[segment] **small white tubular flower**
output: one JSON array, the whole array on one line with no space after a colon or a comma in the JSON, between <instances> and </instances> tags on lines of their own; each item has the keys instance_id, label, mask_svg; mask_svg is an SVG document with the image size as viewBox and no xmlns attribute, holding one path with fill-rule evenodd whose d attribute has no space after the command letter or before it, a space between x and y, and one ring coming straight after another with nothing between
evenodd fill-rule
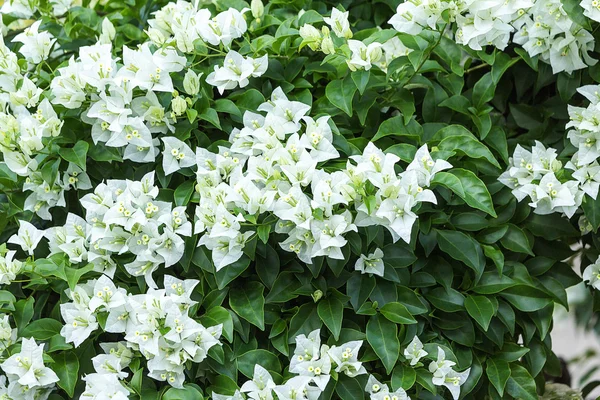
<instances>
[{"instance_id":1,"label":"small white tubular flower","mask_svg":"<svg viewBox=\"0 0 600 400\"><path fill-rule=\"evenodd\" d=\"M39 32L39 28L41 24L41 21L37 21L20 33L12 40L23 44L19 51L20 53L24 55L27 61L33 64L38 64L48 58L51 49L56 40L50 33L45 31Z\"/></svg>"},{"instance_id":2,"label":"small white tubular flower","mask_svg":"<svg viewBox=\"0 0 600 400\"><path fill-rule=\"evenodd\" d=\"M333 31L338 37L343 38L349 39L353 36L348 19L349 13L348 11L344 12L341 11L336 8L333 8L330 17L324 17L323 21L330 26Z\"/></svg>"},{"instance_id":3,"label":"small white tubular flower","mask_svg":"<svg viewBox=\"0 0 600 400\"><path fill-rule=\"evenodd\" d=\"M18 232L12 236L8 239L8 243L17 244L26 252L30 255L33 255L34 252L41 239L44 237L44 231L38 229L29 222L20 220L19 223L20 226Z\"/></svg>"},{"instance_id":4,"label":"small white tubular flower","mask_svg":"<svg viewBox=\"0 0 600 400\"><path fill-rule=\"evenodd\" d=\"M595 289L600 290L600 256L596 261L596 262L587 266L583 273L583 280Z\"/></svg>"},{"instance_id":5,"label":"small white tubular flower","mask_svg":"<svg viewBox=\"0 0 600 400\"><path fill-rule=\"evenodd\" d=\"M382 44L375 42L372 43L367 46L363 42L356 40L349 40L348 45L352 53L351 59L347 61L348 66L352 71L363 69L367 71L371 69L372 65L377 63L382 58Z\"/></svg>"},{"instance_id":6,"label":"small white tubular flower","mask_svg":"<svg viewBox=\"0 0 600 400\"><path fill-rule=\"evenodd\" d=\"M415 336L404 351L404 356L410 361L410 365L413 366L417 364L420 360L422 358L429 354L423 349L423 345L419 338L415 334Z\"/></svg>"},{"instance_id":7,"label":"small white tubular flower","mask_svg":"<svg viewBox=\"0 0 600 400\"><path fill-rule=\"evenodd\" d=\"M355 266L355 270L359 271L363 274L372 274L380 276L384 276L384 265L383 258L384 254L381 249L377 248L375 251L367 256L362 253L360 257L356 262Z\"/></svg>"},{"instance_id":8,"label":"small white tubular flower","mask_svg":"<svg viewBox=\"0 0 600 400\"><path fill-rule=\"evenodd\" d=\"M373 375L369 375L366 386L365 387L365 391L371 394L379 393L382 392L387 393L389 392L389 388L387 385L382 383L376 379Z\"/></svg>"},{"instance_id":9,"label":"small white tubular flower","mask_svg":"<svg viewBox=\"0 0 600 400\"><path fill-rule=\"evenodd\" d=\"M177 171L182 168L190 167L196 164L194 153L187 144L174 137L162 137L165 147L163 154L163 163L162 163L165 175L169 175Z\"/></svg>"},{"instance_id":10,"label":"small white tubular flower","mask_svg":"<svg viewBox=\"0 0 600 400\"><path fill-rule=\"evenodd\" d=\"M23 339L21 350L19 353L13 355L3 362L0 366L10 379L18 381L20 385L32 388L39 387L45 387L51 385L59 380L58 376L49 368L44 365L43 356L43 352L44 344L37 345L34 338Z\"/></svg>"}]
</instances>

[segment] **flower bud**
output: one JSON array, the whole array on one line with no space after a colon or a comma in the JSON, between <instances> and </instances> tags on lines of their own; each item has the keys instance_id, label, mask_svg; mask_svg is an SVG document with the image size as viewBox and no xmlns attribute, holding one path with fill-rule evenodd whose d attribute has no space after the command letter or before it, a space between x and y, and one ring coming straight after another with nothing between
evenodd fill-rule
<instances>
[{"instance_id":1,"label":"flower bud","mask_svg":"<svg viewBox=\"0 0 600 400\"><path fill-rule=\"evenodd\" d=\"M182 115L186 111L187 107L187 103L183 97L177 96L172 101L172 109L174 113L178 116Z\"/></svg>"},{"instance_id":2,"label":"flower bud","mask_svg":"<svg viewBox=\"0 0 600 400\"><path fill-rule=\"evenodd\" d=\"M321 49L324 54L331 54L335 53L335 47L333 41L329 35L322 40L321 47Z\"/></svg>"},{"instance_id":3,"label":"flower bud","mask_svg":"<svg viewBox=\"0 0 600 400\"><path fill-rule=\"evenodd\" d=\"M107 18L104 18L102 22L102 34L106 36L109 40L113 41L116 35L116 31L114 26L111 21Z\"/></svg>"},{"instance_id":4,"label":"flower bud","mask_svg":"<svg viewBox=\"0 0 600 400\"><path fill-rule=\"evenodd\" d=\"M264 6L261 0L252 0L251 3L251 10L252 16L256 19L257 19L261 18L264 13Z\"/></svg>"},{"instance_id":5,"label":"flower bud","mask_svg":"<svg viewBox=\"0 0 600 400\"><path fill-rule=\"evenodd\" d=\"M193 96L199 93L200 87L199 75L190 69L188 69L183 81L183 86L186 93Z\"/></svg>"},{"instance_id":6,"label":"flower bud","mask_svg":"<svg viewBox=\"0 0 600 400\"><path fill-rule=\"evenodd\" d=\"M371 63L377 63L381 58L383 54L383 52L381 48L381 46L369 46L368 57L370 59Z\"/></svg>"},{"instance_id":7,"label":"flower bud","mask_svg":"<svg viewBox=\"0 0 600 400\"><path fill-rule=\"evenodd\" d=\"M158 45L161 45L165 43L166 39L160 30L153 28L149 28L146 32L150 40L154 43Z\"/></svg>"},{"instance_id":8,"label":"flower bud","mask_svg":"<svg viewBox=\"0 0 600 400\"><path fill-rule=\"evenodd\" d=\"M551 167L552 171L556 173L562 169L562 162L558 160L553 160L551 164Z\"/></svg>"},{"instance_id":9,"label":"flower bud","mask_svg":"<svg viewBox=\"0 0 600 400\"><path fill-rule=\"evenodd\" d=\"M314 51L318 50L321 44L321 34L318 29L313 26L309 24L306 24L300 28L299 33L303 39L303 43L305 43Z\"/></svg>"},{"instance_id":10,"label":"flower bud","mask_svg":"<svg viewBox=\"0 0 600 400\"><path fill-rule=\"evenodd\" d=\"M320 290L315 290L311 296L313 299L315 303L319 301L322 297L323 296L323 292Z\"/></svg>"}]
</instances>

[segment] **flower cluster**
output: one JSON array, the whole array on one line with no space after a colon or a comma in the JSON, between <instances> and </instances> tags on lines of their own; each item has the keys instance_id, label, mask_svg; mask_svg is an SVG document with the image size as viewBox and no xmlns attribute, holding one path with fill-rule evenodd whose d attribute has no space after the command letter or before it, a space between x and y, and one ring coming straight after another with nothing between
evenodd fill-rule
<instances>
[{"instance_id":1,"label":"flower cluster","mask_svg":"<svg viewBox=\"0 0 600 400\"><path fill-rule=\"evenodd\" d=\"M128 367L134 355L133 351L129 348L125 342L117 342L115 343L101 343L100 346L104 352L92 358L92 362L94 367L95 372L84 376L83 379L86 383L85 389L79 398L106 398L114 400L125 400L129 398L130 391L121 384L121 380L130 375L122 369Z\"/></svg>"},{"instance_id":2,"label":"flower cluster","mask_svg":"<svg viewBox=\"0 0 600 400\"><path fill-rule=\"evenodd\" d=\"M164 279L164 289L149 289L147 293L134 295L128 294L125 289L117 288L108 276L104 275L99 278L76 286L74 290L67 291L68 296L73 302L61 304L60 308L65 324L60 333L68 341L78 346L94 331L99 327L98 316L102 313L105 317L105 324L103 330L110 333L124 334L127 349L120 350L120 354L126 354L128 361L131 357L129 349L142 354L148 361L147 365L150 377L160 381L166 381L174 387L183 387L185 365L188 361L199 363L205 359L210 348L215 345L219 345L222 325L218 325L207 328L189 316L189 308L197 303L190 298L195 287L199 282L195 280L182 280L166 275ZM121 375L121 369L127 365L122 362L124 356L109 355L98 360L97 364L101 366L108 362L108 371L114 370L121 380L128 374ZM86 379L91 387L98 385L97 377ZM110 349L115 349L116 344L112 344ZM116 346L117 350L123 346Z\"/></svg>"},{"instance_id":3,"label":"flower cluster","mask_svg":"<svg viewBox=\"0 0 600 400\"><path fill-rule=\"evenodd\" d=\"M437 351L437 361L432 361L429 365L429 371L433 374L432 379L432 383L437 386L445 386L450 392L454 400L458 400L460 393L460 386L464 384L470 373L470 368L462 372L456 372L453 368L457 363L446 359L444 350L438 346ZM401 388L391 393L388 386L378 381L375 377L371 375L364 390L369 393L371 400L410 400L405 391ZM420 359L428 355L424 348L422 343L416 335L404 351L404 355L410 362L411 366L421 365L419 363Z\"/></svg>"},{"instance_id":4,"label":"flower cluster","mask_svg":"<svg viewBox=\"0 0 600 400\"><path fill-rule=\"evenodd\" d=\"M127 253L135 254L135 259L124 266L132 276L144 276L149 286L156 288L152 275L162 263L166 267L170 267L179 261L183 255L184 243L182 236L191 236L192 226L185 216L185 207L173 207L170 202L155 200L160 190L154 184L154 171L144 176L140 181L110 180L97 186L92 193L85 195L80 201L86 212L86 220L74 214L68 214L66 225L48 228L45 234L48 240L51 254L66 254L70 262L75 263L87 261L93 264L96 271L104 273L112 277L116 268L116 262L112 256Z\"/></svg>"},{"instance_id":5,"label":"flower cluster","mask_svg":"<svg viewBox=\"0 0 600 400\"><path fill-rule=\"evenodd\" d=\"M347 45L351 54L346 61L350 70L370 70L374 64L385 72L391 61L399 57L408 55L412 50L404 45L398 37L393 37L384 43L372 42L367 44L359 40L347 40ZM299 30L299 34L303 40L299 48L307 46L314 51L321 51L325 54L332 54L337 52L331 36L331 31L337 38L344 39L351 39L353 35L348 18L349 13L333 8L331 12L331 16L323 19L326 24L322 27L320 31L311 24L304 24Z\"/></svg>"},{"instance_id":6,"label":"flower cluster","mask_svg":"<svg viewBox=\"0 0 600 400\"><path fill-rule=\"evenodd\" d=\"M238 260L245 244L254 232L249 230L243 232L241 223L247 220L239 211L243 210L249 215L271 213L277 217L276 232L285 234L289 237L280 244L284 250L296 253L303 262L312 263L313 257L324 256L336 259L344 259L341 249L347 242L343 235L360 227L379 225L388 228L395 242L400 238L409 243L413 224L416 220L415 208L422 202L437 202L434 193L426 188L435 173L452 166L446 161L432 159L426 146L421 147L404 173L396 174L395 167L400 158L395 155L385 153L369 142L362 155L352 156L345 169L329 173L318 164L338 157L339 153L332 144L333 134L329 117L324 116L316 120L306 115L311 107L298 101L290 101L279 87L274 91L270 100L257 108L267 115L245 112L243 129L233 129L230 136L231 148L221 147L217 155L202 148L196 149L197 167L197 190L200 195L200 203L196 210L195 233L204 233L198 242L210 249L217 270Z\"/></svg>"},{"instance_id":7,"label":"flower cluster","mask_svg":"<svg viewBox=\"0 0 600 400\"><path fill-rule=\"evenodd\" d=\"M325 389L331 377L332 370L339 374L343 373L351 377L367 373L358 358L358 354L362 345L362 341L351 341L338 346L328 346L321 343L320 330L314 330L308 336L301 334L295 338L296 347L289 366L289 371L296 375L280 385L275 384L271 375L266 369L257 364L254 370L253 379L243 384L240 389L232 397L213 393L213 400L241 400L245 398L241 393L246 393L250 399L273 399L273 393L281 400L293 399L297 400L318 399L320 395Z\"/></svg>"},{"instance_id":8,"label":"flower cluster","mask_svg":"<svg viewBox=\"0 0 600 400\"><path fill-rule=\"evenodd\" d=\"M556 150L551 148L546 149L541 142L537 142L530 152L518 145L513 155L509 161L509 169L499 176L499 181L511 188L514 196L520 201L529 196L531 207L535 208L534 212L538 214L547 214L560 211L570 217L576 212L583 199L583 192L579 190L577 181L568 181L562 184L555 175L562 169L562 164L557 158Z\"/></svg>"},{"instance_id":9,"label":"flower cluster","mask_svg":"<svg viewBox=\"0 0 600 400\"><path fill-rule=\"evenodd\" d=\"M4 379L0 382L0 394L2 397L20 399L43 399L48 398L49 394L54 388L59 379L55 372L50 368L46 366L43 358L44 352L44 344L37 344L33 338L22 340L20 352L13 354L0 365L0 367L5 373L8 380Z\"/></svg>"},{"instance_id":10,"label":"flower cluster","mask_svg":"<svg viewBox=\"0 0 600 400\"><path fill-rule=\"evenodd\" d=\"M586 194L593 199L597 198L600 187L600 165L597 161L600 157L600 128L598 124L598 118L600 114L600 86L594 85L579 87L578 91L591 102L586 108L581 107L569 106L570 121L566 126L569 130L567 136L571 143L577 150L570 160L565 164L565 168L572 171L570 179L565 178L566 173L562 169L562 164L557 158L556 150L550 148L546 149L539 141L529 152L518 145L513 156L510 161L509 169L499 177L500 181L511 188L516 198L520 201L529 195L531 200L530 204L538 214L548 214L554 212L561 212L569 217L573 216L581 204Z\"/></svg>"},{"instance_id":11,"label":"flower cluster","mask_svg":"<svg viewBox=\"0 0 600 400\"><path fill-rule=\"evenodd\" d=\"M215 66L214 72L210 73L206 78L206 82L211 85L216 86L221 95L225 90L229 90L238 87L242 88L248 85L250 77L259 77L266 72L268 65L268 60L266 55L256 59L249 57L245 57L241 55L236 51L230 50L224 60L223 67Z\"/></svg>"},{"instance_id":12,"label":"flower cluster","mask_svg":"<svg viewBox=\"0 0 600 400\"><path fill-rule=\"evenodd\" d=\"M154 14L154 18L148 21L150 27L147 31L150 40L160 46L167 43L175 42L178 49L185 54L193 52L198 41L215 46L222 45L229 49L232 41L242 37L248 28L244 15L249 9L238 10L231 8L212 17L210 11L205 8L199 8L199 2L191 2L180 0L168 4Z\"/></svg>"},{"instance_id":13,"label":"flower cluster","mask_svg":"<svg viewBox=\"0 0 600 400\"><path fill-rule=\"evenodd\" d=\"M410 0L399 4L396 14L388 21L396 30L413 35L419 34L423 29L442 30L447 27L449 21L456 23L456 31L454 39L457 43L466 45L475 50L481 50L483 46L492 45L502 50L509 44L512 35L512 41L523 46L524 50L532 57L538 56L545 62L550 63L555 74L563 71L570 72L596 63L588 54L594 47L594 40L592 34L579 25L568 16L560 0L543 1L527 0L462 1L444 0Z\"/></svg>"}]
</instances>

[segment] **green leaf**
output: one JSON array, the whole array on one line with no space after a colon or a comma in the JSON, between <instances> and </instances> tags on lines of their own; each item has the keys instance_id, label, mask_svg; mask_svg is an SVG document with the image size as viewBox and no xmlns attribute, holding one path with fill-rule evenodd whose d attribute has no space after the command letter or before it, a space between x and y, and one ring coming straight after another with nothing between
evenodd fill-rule
<instances>
[{"instance_id":1,"label":"green leaf","mask_svg":"<svg viewBox=\"0 0 600 400\"><path fill-rule=\"evenodd\" d=\"M59 333L62 327L62 323L54 319L50 318L41 318L43 319L34 320L21 331L19 332L20 336L24 338L28 338L32 337L37 340L48 340L53 336Z\"/></svg>"},{"instance_id":2,"label":"green leaf","mask_svg":"<svg viewBox=\"0 0 600 400\"><path fill-rule=\"evenodd\" d=\"M233 311L241 317L259 328L261 331L264 330L264 307L265 301L263 293L264 293L264 286L258 282L248 282L242 287L231 290L229 296L229 303Z\"/></svg>"},{"instance_id":3,"label":"green leaf","mask_svg":"<svg viewBox=\"0 0 600 400\"><path fill-rule=\"evenodd\" d=\"M71 148L59 148L59 154L63 159L76 165L80 168L85 171L86 169L86 163L87 153L89 148L89 144L84 141L79 141Z\"/></svg>"},{"instance_id":4,"label":"green leaf","mask_svg":"<svg viewBox=\"0 0 600 400\"><path fill-rule=\"evenodd\" d=\"M512 396L517 399L524 400L538 400L538 396L536 392L536 385L534 380L525 368L514 363L511 367L511 374L506 385L506 391Z\"/></svg>"},{"instance_id":5,"label":"green leaf","mask_svg":"<svg viewBox=\"0 0 600 400\"><path fill-rule=\"evenodd\" d=\"M386 120L380 125L376 134L371 140L374 142L380 139L388 136L401 137L405 137L412 139L419 140L422 134L423 129L419 123L412 119L407 123L405 125L403 116L400 115Z\"/></svg>"},{"instance_id":6,"label":"green leaf","mask_svg":"<svg viewBox=\"0 0 600 400\"><path fill-rule=\"evenodd\" d=\"M357 88L349 74L342 80L334 80L329 83L326 88L326 97L334 106L345 112L348 116L352 116L352 103L355 92L356 94Z\"/></svg>"},{"instance_id":7,"label":"green leaf","mask_svg":"<svg viewBox=\"0 0 600 400\"><path fill-rule=\"evenodd\" d=\"M489 358L486 362L486 374L489 380L501 396L503 395L506 384L511 374L510 364L506 361L498 359Z\"/></svg>"},{"instance_id":8,"label":"green leaf","mask_svg":"<svg viewBox=\"0 0 600 400\"><path fill-rule=\"evenodd\" d=\"M381 307L380 312L389 320L398 324L414 324L418 322L415 319L404 305L397 302L390 302Z\"/></svg>"},{"instance_id":9,"label":"green leaf","mask_svg":"<svg viewBox=\"0 0 600 400\"><path fill-rule=\"evenodd\" d=\"M587 219L592 226L593 232L594 230L595 234L600 226L600 196L596 196L596 200L592 199L589 195L585 195L584 200L582 204L582 208Z\"/></svg>"},{"instance_id":10,"label":"green leaf","mask_svg":"<svg viewBox=\"0 0 600 400\"><path fill-rule=\"evenodd\" d=\"M73 352L60 352L52 355L54 362L52 368L59 378L58 385L73 399L75 387L77 383L80 364L78 356Z\"/></svg>"},{"instance_id":11,"label":"green leaf","mask_svg":"<svg viewBox=\"0 0 600 400\"><path fill-rule=\"evenodd\" d=\"M349 377L345 375L341 375L335 387L335 391L340 399L357 400L363 400L365 391L360 383L355 378Z\"/></svg>"},{"instance_id":12,"label":"green leaf","mask_svg":"<svg viewBox=\"0 0 600 400\"><path fill-rule=\"evenodd\" d=\"M195 189L195 180L187 180L182 184L175 189L174 194L174 199L176 206L184 206L188 205L193 194Z\"/></svg>"},{"instance_id":13,"label":"green leaf","mask_svg":"<svg viewBox=\"0 0 600 400\"><path fill-rule=\"evenodd\" d=\"M393 390L401 388L405 390L409 390L414 384L416 380L416 374L415 369L411 366L407 366L403 364L400 364L394 368L392 375L391 382Z\"/></svg>"},{"instance_id":14,"label":"green leaf","mask_svg":"<svg viewBox=\"0 0 600 400\"><path fill-rule=\"evenodd\" d=\"M531 245L527 236L520 228L512 224L508 224L508 230L500 241L501 244L507 249L516 252L527 254L534 256L534 254L531 249Z\"/></svg>"},{"instance_id":15,"label":"green leaf","mask_svg":"<svg viewBox=\"0 0 600 400\"><path fill-rule=\"evenodd\" d=\"M368 84L370 76L370 71L362 70L359 70L351 72L351 76L353 81L361 96L363 95L366 88Z\"/></svg>"},{"instance_id":16,"label":"green leaf","mask_svg":"<svg viewBox=\"0 0 600 400\"><path fill-rule=\"evenodd\" d=\"M486 103L493 99L496 88L496 84L490 71L480 78L478 82L474 84L472 98L473 105L476 109L480 110Z\"/></svg>"},{"instance_id":17,"label":"green leaf","mask_svg":"<svg viewBox=\"0 0 600 400\"><path fill-rule=\"evenodd\" d=\"M400 350L400 344L397 335L397 327L395 323L391 322L380 315L373 315L367 324L366 332L367 340L385 367L387 374L390 374L394 367L398 358Z\"/></svg>"},{"instance_id":18,"label":"green leaf","mask_svg":"<svg viewBox=\"0 0 600 400\"><path fill-rule=\"evenodd\" d=\"M215 276L218 288L221 289L225 288L228 284L236 278L247 269L250 264L250 258L246 256L242 256L239 260L223 268L216 272Z\"/></svg>"},{"instance_id":19,"label":"green leaf","mask_svg":"<svg viewBox=\"0 0 600 400\"><path fill-rule=\"evenodd\" d=\"M474 270L478 278L481 276L485 267L485 261L480 244L470 236L458 231L440 230L436 230L438 240L438 244L441 250L449 255L456 260L464 262L467 266Z\"/></svg>"},{"instance_id":20,"label":"green leaf","mask_svg":"<svg viewBox=\"0 0 600 400\"><path fill-rule=\"evenodd\" d=\"M487 297L483 296L467 296L465 300L465 307L470 316L486 331L487 331L491 320L496 311L494 305Z\"/></svg>"},{"instance_id":21,"label":"green leaf","mask_svg":"<svg viewBox=\"0 0 600 400\"><path fill-rule=\"evenodd\" d=\"M224 308L220 306L213 307L204 314L200 318L201 323L206 327L215 326L221 324L223 325L223 335L229 342L233 342L233 320L231 314Z\"/></svg>"},{"instance_id":22,"label":"green leaf","mask_svg":"<svg viewBox=\"0 0 600 400\"><path fill-rule=\"evenodd\" d=\"M330 295L326 298L319 301L317 311L320 318L331 332L334 336L335 340L338 340L342 326L343 314L344 307L341 301L335 297Z\"/></svg>"},{"instance_id":23,"label":"green leaf","mask_svg":"<svg viewBox=\"0 0 600 400\"><path fill-rule=\"evenodd\" d=\"M276 355L269 351L262 349L257 349L246 352L237 358L238 367L239 371L247 377L251 379L253 378L255 365L260 365L266 369L277 373L281 373L281 364Z\"/></svg>"},{"instance_id":24,"label":"green leaf","mask_svg":"<svg viewBox=\"0 0 600 400\"><path fill-rule=\"evenodd\" d=\"M64 269L65 275L70 289L73 290L78 283L82 276L89 272L93 271L94 266L91 262L84 267L80 268L76 268L66 267Z\"/></svg>"},{"instance_id":25,"label":"green leaf","mask_svg":"<svg viewBox=\"0 0 600 400\"><path fill-rule=\"evenodd\" d=\"M185 384L183 388L178 388L172 387L167 390L160 399L162 400L203 400L204 398L200 390L197 388L189 384Z\"/></svg>"},{"instance_id":26,"label":"green leaf","mask_svg":"<svg viewBox=\"0 0 600 400\"><path fill-rule=\"evenodd\" d=\"M497 217L489 191L483 182L471 171L459 168L455 168L449 172L439 172L435 174L432 183L440 184L451 190L462 199L470 206L485 212L493 217Z\"/></svg>"},{"instance_id":27,"label":"green leaf","mask_svg":"<svg viewBox=\"0 0 600 400\"><path fill-rule=\"evenodd\" d=\"M482 158L486 160L491 164L500 169L500 165L499 164L489 149L477 139L469 136L451 136L443 139L438 145L439 149L446 151L453 151L467 156L471 158Z\"/></svg>"},{"instance_id":28,"label":"green leaf","mask_svg":"<svg viewBox=\"0 0 600 400\"><path fill-rule=\"evenodd\" d=\"M15 305L15 310L13 316L16 322L17 331L19 332L23 330L27 326L31 320L34 314L34 301L35 301L33 297L28 297L30 298L19 300Z\"/></svg>"}]
</instances>

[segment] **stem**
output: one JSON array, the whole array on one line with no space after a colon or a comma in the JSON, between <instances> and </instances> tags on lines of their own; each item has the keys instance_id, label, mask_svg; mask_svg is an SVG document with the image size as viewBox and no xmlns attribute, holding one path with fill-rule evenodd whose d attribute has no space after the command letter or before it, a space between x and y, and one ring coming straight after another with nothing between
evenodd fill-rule
<instances>
[{"instance_id":1,"label":"stem","mask_svg":"<svg viewBox=\"0 0 600 400\"><path fill-rule=\"evenodd\" d=\"M486 67L490 65L486 63L483 63L471 68L465 70L465 74L467 74L479 69L485 68Z\"/></svg>"}]
</instances>

